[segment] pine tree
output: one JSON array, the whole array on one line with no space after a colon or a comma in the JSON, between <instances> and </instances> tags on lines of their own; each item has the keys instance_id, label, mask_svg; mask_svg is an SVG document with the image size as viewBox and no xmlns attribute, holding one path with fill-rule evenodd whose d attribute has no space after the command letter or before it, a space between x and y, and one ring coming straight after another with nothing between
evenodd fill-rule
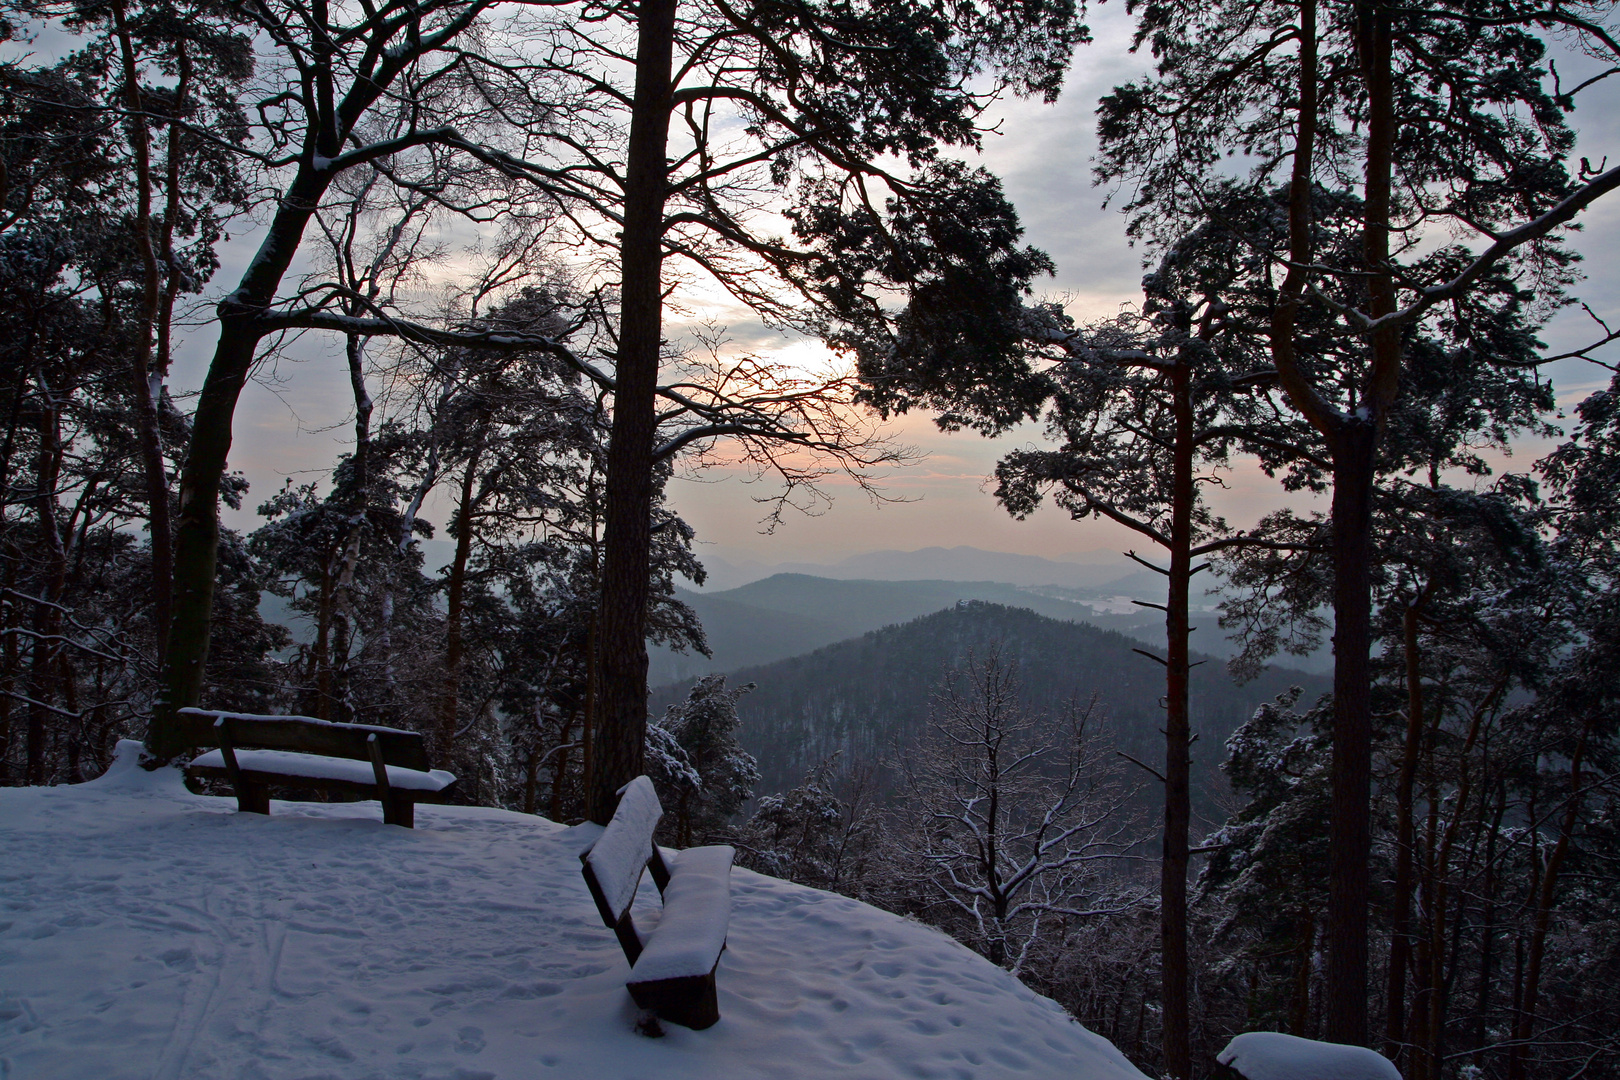
<instances>
[{"instance_id":1,"label":"pine tree","mask_svg":"<svg viewBox=\"0 0 1620 1080\"><path fill-rule=\"evenodd\" d=\"M684 702L671 706L656 724L659 756L653 779L659 785L668 816L663 829L672 844L684 848L716 838L751 797L759 776L756 760L742 748L736 734L740 726L736 701L755 687L750 683L728 689L724 674L710 674L695 683Z\"/></svg>"}]
</instances>

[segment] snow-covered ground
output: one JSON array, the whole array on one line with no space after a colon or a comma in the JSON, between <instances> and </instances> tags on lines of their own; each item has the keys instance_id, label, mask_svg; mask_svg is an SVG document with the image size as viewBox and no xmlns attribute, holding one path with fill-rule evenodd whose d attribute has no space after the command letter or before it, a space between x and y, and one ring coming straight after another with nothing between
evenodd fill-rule
<instances>
[{"instance_id":1,"label":"snow-covered ground","mask_svg":"<svg viewBox=\"0 0 1620 1080\"><path fill-rule=\"evenodd\" d=\"M0 1080L199 1078L230 1080L578 1078L582 1080L1047 1077L1069 1080L1145 1080L1112 1045L1073 1022L1058 1007L943 935L851 900L736 869L729 946L719 965L720 1024L701 1033L668 1024L663 1039L637 1034L622 953L587 894L576 856L599 831L491 809L419 806L415 831L382 825L377 804L274 804L271 818L236 814L233 800L190 796L173 773L146 774L126 752L106 777L86 785L45 789L0 789ZM637 911L637 924L656 921L657 901Z\"/></svg>"}]
</instances>

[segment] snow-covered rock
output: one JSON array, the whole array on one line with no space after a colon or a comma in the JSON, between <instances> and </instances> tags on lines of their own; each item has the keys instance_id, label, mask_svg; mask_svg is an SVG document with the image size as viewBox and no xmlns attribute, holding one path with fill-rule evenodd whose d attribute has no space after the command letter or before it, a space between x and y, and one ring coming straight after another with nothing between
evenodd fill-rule
<instances>
[{"instance_id":1,"label":"snow-covered rock","mask_svg":"<svg viewBox=\"0 0 1620 1080\"><path fill-rule=\"evenodd\" d=\"M1235 1036L1216 1058L1248 1080L1401 1080L1401 1075L1390 1060L1375 1051L1363 1047L1316 1041L1275 1032L1249 1032Z\"/></svg>"},{"instance_id":2,"label":"snow-covered rock","mask_svg":"<svg viewBox=\"0 0 1620 1080\"><path fill-rule=\"evenodd\" d=\"M140 771L130 743L116 766L95 783L46 789L0 789L0 1072L33 1080L147 1078L407 1080L773 1078L1063 1078L1067 1080L1145 1080L1115 1049L1008 975L940 934L848 899L734 869L728 947L718 967L721 1023L700 1033L670 1024L661 1040L638 1035L620 946L602 925L579 872L578 856L601 832L594 826L564 828L538 818L486 808L420 807L415 831L382 825L375 804L277 803L270 818L234 812L234 800L189 795L174 770ZM649 880L636 907L637 924L654 925L660 907Z\"/></svg>"}]
</instances>

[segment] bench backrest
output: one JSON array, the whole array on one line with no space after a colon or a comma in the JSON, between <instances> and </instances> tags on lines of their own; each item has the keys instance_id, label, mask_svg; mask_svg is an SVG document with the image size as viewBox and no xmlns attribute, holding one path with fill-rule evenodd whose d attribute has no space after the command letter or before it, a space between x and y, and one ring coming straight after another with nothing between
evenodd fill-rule
<instances>
[{"instance_id":1,"label":"bench backrest","mask_svg":"<svg viewBox=\"0 0 1620 1080\"><path fill-rule=\"evenodd\" d=\"M611 820L593 846L580 856L583 875L605 925L614 929L632 965L642 949L630 916L630 911L643 871L651 867L657 887L661 890L669 884L669 872L652 838L663 812L652 783L646 776L638 776L621 790L619 803Z\"/></svg>"},{"instance_id":2,"label":"bench backrest","mask_svg":"<svg viewBox=\"0 0 1620 1080\"><path fill-rule=\"evenodd\" d=\"M300 716L268 716L189 708L179 709L179 719L184 745L217 747L220 738L215 723L224 719L232 745L236 747L294 751L364 761L370 760L369 737L375 736L384 764L427 772L430 766L423 736L418 733L377 726L335 723Z\"/></svg>"}]
</instances>

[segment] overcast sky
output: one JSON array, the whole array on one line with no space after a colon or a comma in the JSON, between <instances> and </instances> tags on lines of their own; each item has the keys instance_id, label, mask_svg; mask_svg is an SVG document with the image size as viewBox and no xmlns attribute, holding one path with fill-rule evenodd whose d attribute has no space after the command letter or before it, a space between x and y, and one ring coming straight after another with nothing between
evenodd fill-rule
<instances>
[{"instance_id":1,"label":"overcast sky","mask_svg":"<svg viewBox=\"0 0 1620 1080\"><path fill-rule=\"evenodd\" d=\"M1039 439L1035 427L998 440L938 434L924 416L895 425L894 436L927 452L917 465L891 471L882 481L885 494L898 501L877 505L849 485L832 483L833 507L816 517L791 516L772 536L759 533L760 504L771 488L714 473L673 482L673 505L696 527L704 552L734 562L829 561L871 549L962 545L1060 558L1132 546L1131 535L1100 522L1075 523L1046 508L1023 523L998 510L983 483L1000 453ZM1018 101L1002 108L1001 133L988 139L983 162L1002 177L1026 227L1026 239L1053 255L1058 273L1043 288L1081 318L1107 313L1136 298L1142 270L1140 252L1128 247L1120 214L1100 207L1105 193L1091 185L1095 102L1102 93L1145 69L1144 57L1128 54L1128 25L1122 5L1113 2L1091 12L1094 43L1079 50L1063 96L1054 106ZM347 438L351 410L340 344L309 341L247 388L238 411L232 464L253 482L245 512L227 515L230 525L250 529L259 523L250 510L289 476L302 480L322 476ZM1588 254L1585 297L1599 313L1620 315L1620 277L1609 254L1620 242L1620 196L1613 196L1589 216L1580 248ZM1254 471L1238 470L1218 500L1232 522L1243 524L1285 501L1277 487ZM1581 150L1596 162L1614 147L1620 159L1620 110L1594 96L1575 114L1584 136ZM211 326L192 334L174 374L174 390L193 389L200 384L213 336ZM1561 403L1571 404L1607 381L1606 371L1567 363L1552 373ZM1547 339L1558 350L1587 338L1591 327L1572 317L1550 328ZM732 338L761 351L786 344L733 317ZM251 254L251 244L234 243L219 281L228 281L230 266ZM1526 446L1510 465L1526 468L1536 448Z\"/></svg>"}]
</instances>

